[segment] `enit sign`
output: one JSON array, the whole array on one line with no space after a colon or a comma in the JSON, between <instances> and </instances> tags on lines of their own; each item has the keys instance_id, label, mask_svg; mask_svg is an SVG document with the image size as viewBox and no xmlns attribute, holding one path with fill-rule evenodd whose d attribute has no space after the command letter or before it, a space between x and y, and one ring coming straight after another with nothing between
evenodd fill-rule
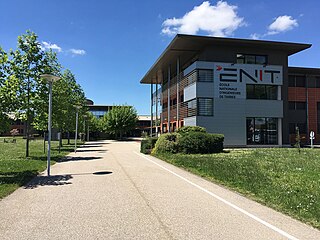
<instances>
[{"instance_id":1,"label":"enit sign","mask_svg":"<svg viewBox=\"0 0 320 240\"><path fill-rule=\"evenodd\" d=\"M266 65L242 64L218 63L214 63L214 79L215 97L229 99L246 98L246 84L254 84L277 85L282 85L283 79L282 66Z\"/></svg>"}]
</instances>

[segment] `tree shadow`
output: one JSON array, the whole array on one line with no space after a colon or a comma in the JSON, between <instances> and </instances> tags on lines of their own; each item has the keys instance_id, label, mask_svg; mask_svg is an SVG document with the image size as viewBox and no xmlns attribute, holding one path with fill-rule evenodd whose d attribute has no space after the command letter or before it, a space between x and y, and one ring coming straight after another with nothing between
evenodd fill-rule
<instances>
[{"instance_id":1,"label":"tree shadow","mask_svg":"<svg viewBox=\"0 0 320 240\"><path fill-rule=\"evenodd\" d=\"M101 157L94 157L92 156L88 157L72 156L66 156L66 157L56 160L58 162L62 162L77 161L84 161L97 160L103 158Z\"/></svg>"},{"instance_id":2,"label":"tree shadow","mask_svg":"<svg viewBox=\"0 0 320 240\"><path fill-rule=\"evenodd\" d=\"M92 148L101 147L104 145L100 145L94 144L96 145L82 145L78 147L80 148Z\"/></svg>"},{"instance_id":3,"label":"tree shadow","mask_svg":"<svg viewBox=\"0 0 320 240\"><path fill-rule=\"evenodd\" d=\"M55 186L68 185L73 183L69 182L68 181L73 178L72 176L68 174L69 175L63 175L45 176L38 176L33 179L23 187L26 189L32 189L36 188L40 186Z\"/></svg>"},{"instance_id":4,"label":"tree shadow","mask_svg":"<svg viewBox=\"0 0 320 240\"><path fill-rule=\"evenodd\" d=\"M96 149L96 150L87 149L83 149L79 148L81 149L77 149L77 152L96 152L103 153L108 151L106 150L100 150Z\"/></svg>"},{"instance_id":5,"label":"tree shadow","mask_svg":"<svg viewBox=\"0 0 320 240\"><path fill-rule=\"evenodd\" d=\"M29 181L38 174L37 170L26 170L28 171L14 172L0 172L0 184L17 184L18 186L22 186L27 182Z\"/></svg>"}]
</instances>

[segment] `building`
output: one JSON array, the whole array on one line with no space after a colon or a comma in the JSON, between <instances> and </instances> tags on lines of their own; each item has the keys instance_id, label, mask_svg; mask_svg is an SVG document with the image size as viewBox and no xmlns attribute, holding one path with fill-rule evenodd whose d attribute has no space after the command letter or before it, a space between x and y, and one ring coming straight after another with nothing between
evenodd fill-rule
<instances>
[{"instance_id":1,"label":"building","mask_svg":"<svg viewBox=\"0 0 320 240\"><path fill-rule=\"evenodd\" d=\"M320 134L320 120L318 112L320 108L320 69L288 67L288 57L311 47L312 44L224 38L183 35L179 34L173 40L141 80L141 84L151 84L151 124L159 122L160 132L170 132L182 126L201 126L206 128L208 132L225 134L225 146L272 145L283 145L292 143L295 133L295 127L298 126L305 142L308 142L308 134L311 130ZM320 142L320 135L316 135L316 142Z\"/></svg>"},{"instance_id":2,"label":"building","mask_svg":"<svg viewBox=\"0 0 320 240\"><path fill-rule=\"evenodd\" d=\"M150 134L151 117L146 115L139 115L138 118L137 123L137 127L128 135L136 137L140 137L145 134ZM88 108L88 111L92 113L95 117L100 118L101 118L111 110L114 106L112 105L94 105L93 101L89 99L87 99L87 103L86 107ZM96 138L106 138L109 136L106 134L104 134L100 132L91 132L91 136L95 137Z\"/></svg>"}]
</instances>

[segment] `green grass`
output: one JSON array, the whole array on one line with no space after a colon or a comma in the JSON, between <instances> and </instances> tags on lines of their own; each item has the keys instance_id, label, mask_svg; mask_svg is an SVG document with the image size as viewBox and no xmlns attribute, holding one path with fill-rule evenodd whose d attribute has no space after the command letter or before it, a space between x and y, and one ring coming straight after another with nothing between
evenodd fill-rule
<instances>
[{"instance_id":1,"label":"green grass","mask_svg":"<svg viewBox=\"0 0 320 240\"><path fill-rule=\"evenodd\" d=\"M44 152L43 140L36 140L30 141L30 145L29 152L30 157L28 158L25 157L25 140L21 138L17 138L17 143L4 143L2 136L0 139L0 199L8 195L21 186L25 184L29 181L40 172L44 171L46 169L47 159L47 153L45 153ZM61 153L58 152L58 142L54 141L52 142L51 153L51 164L53 164L64 156L73 151L74 147L74 141L69 142L72 144L67 145L67 140L63 140L63 146L61 149ZM46 152L47 152L47 142L46 144Z\"/></svg>"},{"instance_id":2,"label":"green grass","mask_svg":"<svg viewBox=\"0 0 320 240\"><path fill-rule=\"evenodd\" d=\"M269 149L232 150L226 153L203 155L167 154L158 155L156 156L168 162L186 169L212 181L220 183L266 205L276 209L312 225L320 230L320 149L302 149L300 155L296 149L286 149L276 148Z\"/></svg>"}]
</instances>

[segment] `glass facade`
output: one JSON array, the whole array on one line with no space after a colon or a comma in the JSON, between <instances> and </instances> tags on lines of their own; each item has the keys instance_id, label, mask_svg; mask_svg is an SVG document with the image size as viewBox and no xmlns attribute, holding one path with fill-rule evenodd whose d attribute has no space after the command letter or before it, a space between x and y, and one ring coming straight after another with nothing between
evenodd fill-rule
<instances>
[{"instance_id":1,"label":"glass facade","mask_svg":"<svg viewBox=\"0 0 320 240\"><path fill-rule=\"evenodd\" d=\"M278 119L276 118L261 118L257 117L255 118L248 118L246 119L247 139L247 144L250 145L254 144L269 145L274 145L278 144L278 123L277 125Z\"/></svg>"},{"instance_id":2,"label":"glass facade","mask_svg":"<svg viewBox=\"0 0 320 240\"><path fill-rule=\"evenodd\" d=\"M198 116L213 116L213 99L211 98L198 98Z\"/></svg>"},{"instance_id":3,"label":"glass facade","mask_svg":"<svg viewBox=\"0 0 320 240\"><path fill-rule=\"evenodd\" d=\"M107 112L108 111L98 110L90 110L90 111L94 116L98 118L102 118Z\"/></svg>"},{"instance_id":4,"label":"glass facade","mask_svg":"<svg viewBox=\"0 0 320 240\"><path fill-rule=\"evenodd\" d=\"M256 99L273 100L277 100L278 92L278 86L272 85L263 85L259 84L259 85L252 84L248 84L247 83L246 88L247 99Z\"/></svg>"},{"instance_id":5,"label":"glass facade","mask_svg":"<svg viewBox=\"0 0 320 240\"><path fill-rule=\"evenodd\" d=\"M242 64L259 64L263 65L267 64L267 56L265 55L261 55L243 54L237 54L237 63Z\"/></svg>"}]
</instances>

